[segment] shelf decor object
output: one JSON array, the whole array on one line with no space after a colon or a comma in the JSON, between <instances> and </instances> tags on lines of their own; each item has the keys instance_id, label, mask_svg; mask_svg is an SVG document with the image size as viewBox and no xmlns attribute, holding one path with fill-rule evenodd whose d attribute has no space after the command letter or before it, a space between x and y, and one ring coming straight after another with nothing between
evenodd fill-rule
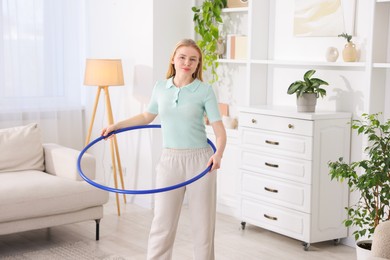
<instances>
[{"instance_id":1,"label":"shelf decor object","mask_svg":"<svg viewBox=\"0 0 390 260\"><path fill-rule=\"evenodd\" d=\"M235 8L248 7L248 0L227 0L227 7L230 8Z\"/></svg>"},{"instance_id":2,"label":"shelf decor object","mask_svg":"<svg viewBox=\"0 0 390 260\"><path fill-rule=\"evenodd\" d=\"M223 57L225 54L226 50L225 45L225 41L224 39L220 37L217 42L217 54L219 58L223 58Z\"/></svg>"},{"instance_id":3,"label":"shelf decor object","mask_svg":"<svg viewBox=\"0 0 390 260\"><path fill-rule=\"evenodd\" d=\"M335 47L328 47L326 51L326 52L325 56L327 61L329 62L333 62L337 61L338 57L339 57L339 53L337 48Z\"/></svg>"},{"instance_id":4,"label":"shelf decor object","mask_svg":"<svg viewBox=\"0 0 390 260\"><path fill-rule=\"evenodd\" d=\"M230 34L227 37L227 46L226 50L227 56L226 54L227 59L246 60L248 51L247 52L248 38L246 35L242 35Z\"/></svg>"},{"instance_id":5,"label":"shelf decor object","mask_svg":"<svg viewBox=\"0 0 390 260\"><path fill-rule=\"evenodd\" d=\"M343 56L343 60L346 62L353 62L357 61L357 53L355 44L352 42L348 42L347 45L346 43L342 52Z\"/></svg>"},{"instance_id":6,"label":"shelf decor object","mask_svg":"<svg viewBox=\"0 0 390 260\"><path fill-rule=\"evenodd\" d=\"M353 62L357 61L357 53L355 44L352 41L352 35L350 35L346 33L341 33L343 34L339 34L338 37L342 37L346 39L347 41L342 52L343 60L346 62Z\"/></svg>"},{"instance_id":7,"label":"shelf decor object","mask_svg":"<svg viewBox=\"0 0 390 260\"><path fill-rule=\"evenodd\" d=\"M108 124L113 124L114 122L108 86L123 86L124 82L121 59L87 59L86 61L84 85L89 86L98 86L97 93L95 99L93 110L85 145L89 144L93 126L101 90L103 90L105 94L105 99L108 122ZM119 171L119 175L122 187L124 190L124 185L122 169L119 151L116 137L115 134L111 140L110 138L110 145L112 165L115 189L118 187L117 170ZM116 192L116 198L118 215L120 215L119 195ZM124 201L126 204L126 198L124 193Z\"/></svg>"}]
</instances>

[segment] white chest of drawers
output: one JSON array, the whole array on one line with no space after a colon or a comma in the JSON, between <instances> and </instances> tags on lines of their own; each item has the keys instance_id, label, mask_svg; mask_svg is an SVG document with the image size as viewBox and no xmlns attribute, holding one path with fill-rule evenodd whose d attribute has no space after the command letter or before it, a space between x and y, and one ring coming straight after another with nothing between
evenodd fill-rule
<instances>
[{"instance_id":1,"label":"white chest of drawers","mask_svg":"<svg viewBox=\"0 0 390 260\"><path fill-rule=\"evenodd\" d=\"M347 217L345 208L348 204L348 185L331 180L327 163L342 157L349 162L350 146L350 129L351 113L326 112L308 113L297 113L295 108L271 107L249 107L240 109L239 119L240 157L240 210L243 228L248 223L294 238L304 242L306 251L311 243L347 237L347 230L342 222Z\"/></svg>"}]
</instances>

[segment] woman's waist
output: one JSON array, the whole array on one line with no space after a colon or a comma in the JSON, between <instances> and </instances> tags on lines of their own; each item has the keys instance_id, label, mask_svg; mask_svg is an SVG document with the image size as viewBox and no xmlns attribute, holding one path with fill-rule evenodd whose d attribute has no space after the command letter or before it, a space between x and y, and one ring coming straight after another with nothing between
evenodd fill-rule
<instances>
[{"instance_id":1,"label":"woman's waist","mask_svg":"<svg viewBox=\"0 0 390 260\"><path fill-rule=\"evenodd\" d=\"M209 146L205 146L207 147L193 148L163 148L162 153L164 154L168 154L178 156L193 156L208 153L212 152L212 148Z\"/></svg>"}]
</instances>

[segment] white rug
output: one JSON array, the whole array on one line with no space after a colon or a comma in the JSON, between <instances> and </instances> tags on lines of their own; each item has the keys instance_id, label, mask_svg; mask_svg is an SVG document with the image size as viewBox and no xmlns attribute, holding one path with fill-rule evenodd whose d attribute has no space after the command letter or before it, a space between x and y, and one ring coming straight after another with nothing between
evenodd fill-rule
<instances>
[{"instance_id":1,"label":"white rug","mask_svg":"<svg viewBox=\"0 0 390 260\"><path fill-rule=\"evenodd\" d=\"M11 255L5 256L0 256L0 260L65 260L96 260L100 259L105 260L124 260L128 259L121 256L109 254L98 248L98 245L92 243L88 243L82 241L59 245L55 245L51 247L34 251L17 253Z\"/></svg>"}]
</instances>

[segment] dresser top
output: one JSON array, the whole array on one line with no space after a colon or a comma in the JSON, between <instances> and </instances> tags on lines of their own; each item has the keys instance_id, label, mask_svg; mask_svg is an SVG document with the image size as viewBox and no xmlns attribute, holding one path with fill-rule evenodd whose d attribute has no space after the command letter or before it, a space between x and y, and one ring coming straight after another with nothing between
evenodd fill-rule
<instances>
[{"instance_id":1,"label":"dresser top","mask_svg":"<svg viewBox=\"0 0 390 260\"><path fill-rule=\"evenodd\" d=\"M308 120L325 119L346 118L350 119L352 116L352 114L348 112L323 111L309 112L310 113L302 112L297 112L297 108L293 106L282 106L264 105L262 106L257 106L239 107L238 109L240 112L262 114L275 116L295 118Z\"/></svg>"}]
</instances>

